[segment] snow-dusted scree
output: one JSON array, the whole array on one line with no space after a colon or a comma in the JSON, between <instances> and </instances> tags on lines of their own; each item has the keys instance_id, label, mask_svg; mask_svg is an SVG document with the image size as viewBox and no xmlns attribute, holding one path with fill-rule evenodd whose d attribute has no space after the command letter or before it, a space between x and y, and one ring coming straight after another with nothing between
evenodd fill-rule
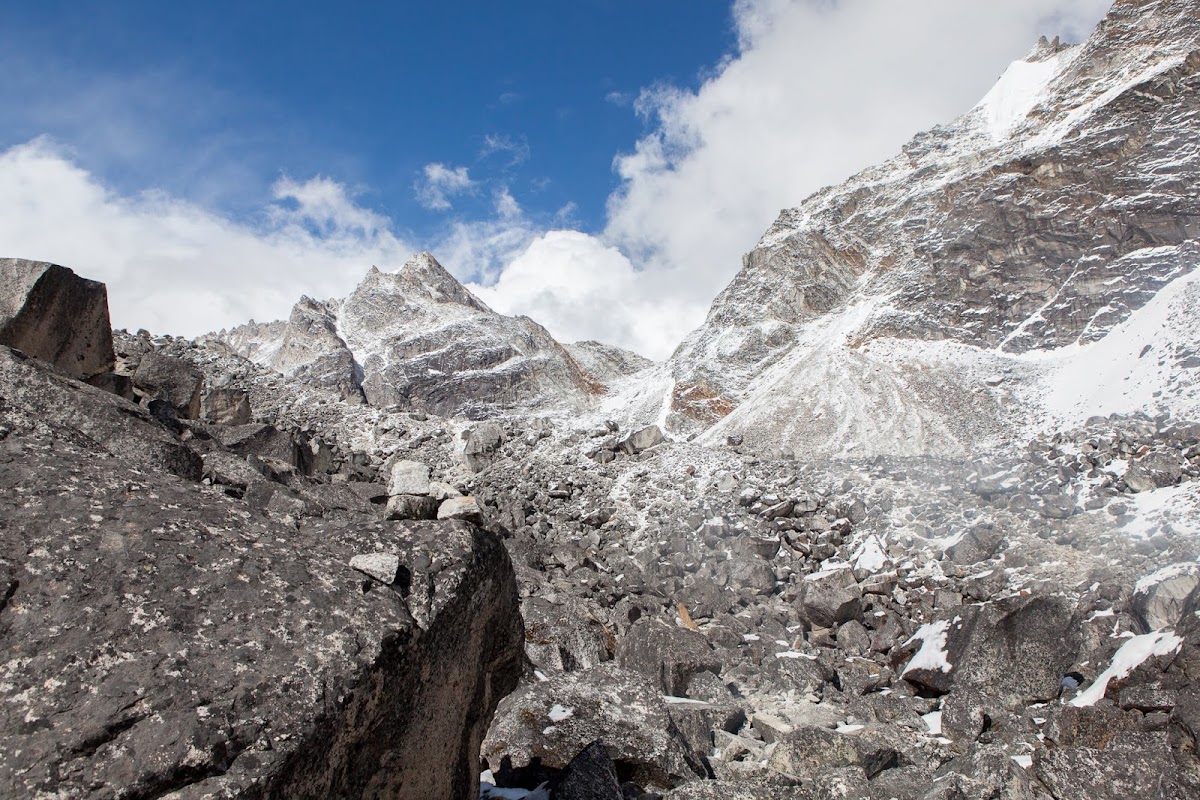
<instances>
[{"instance_id":1,"label":"snow-dusted scree","mask_svg":"<svg viewBox=\"0 0 1200 800\"><path fill-rule=\"evenodd\" d=\"M110 341L96 283L76 286L89 313L37 300L78 277L31 262L0 262L20 278L0 282L0 314L0 352L0 612L0 795L17 797L788 798L1200 798L1200 347L1200 199L1200 2L1120 2L1085 44L1042 41L966 116L914 139L899 156L780 214L700 327L664 365L593 341L563 346L533 321L495 314L424 253L394 272L372 269L347 299L299 301L288 321L246 325L193 340L117 331ZM36 360L54 352L83 352L87 366L63 373Z\"/></svg>"}]
</instances>

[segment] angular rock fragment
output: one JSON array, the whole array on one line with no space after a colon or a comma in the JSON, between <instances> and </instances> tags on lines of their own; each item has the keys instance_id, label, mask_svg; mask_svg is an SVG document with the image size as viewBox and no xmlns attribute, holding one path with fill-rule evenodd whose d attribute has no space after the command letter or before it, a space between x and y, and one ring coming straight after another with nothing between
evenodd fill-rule
<instances>
[{"instance_id":1,"label":"angular rock fragment","mask_svg":"<svg viewBox=\"0 0 1200 800\"><path fill-rule=\"evenodd\" d=\"M201 414L201 393L203 386L203 374L186 361L151 351L143 356L133 376L133 385L143 396L165 400L180 419L199 419Z\"/></svg>"},{"instance_id":2,"label":"angular rock fragment","mask_svg":"<svg viewBox=\"0 0 1200 800\"><path fill-rule=\"evenodd\" d=\"M80 379L111 372L115 361L106 288L104 284L79 277L72 270L53 264L10 258L0 259L0 344L20 350L29 356L50 363L72 377Z\"/></svg>"},{"instance_id":3,"label":"angular rock fragment","mask_svg":"<svg viewBox=\"0 0 1200 800\"><path fill-rule=\"evenodd\" d=\"M430 468L425 464L410 460L400 460L395 463L391 470L388 488L389 495L428 495L430 488Z\"/></svg>"},{"instance_id":4,"label":"angular rock fragment","mask_svg":"<svg viewBox=\"0 0 1200 800\"><path fill-rule=\"evenodd\" d=\"M349 563L350 567L374 578L384 584L390 584L395 581L400 567L400 558L394 553L371 553L355 555L351 558Z\"/></svg>"}]
</instances>

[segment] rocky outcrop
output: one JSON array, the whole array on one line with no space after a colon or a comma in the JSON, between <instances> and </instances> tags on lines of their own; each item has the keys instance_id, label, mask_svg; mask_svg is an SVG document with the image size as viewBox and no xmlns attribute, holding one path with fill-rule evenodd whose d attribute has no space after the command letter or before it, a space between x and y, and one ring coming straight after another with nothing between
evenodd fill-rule
<instances>
[{"instance_id":1,"label":"rocky outcrop","mask_svg":"<svg viewBox=\"0 0 1200 800\"><path fill-rule=\"evenodd\" d=\"M479 749L497 701L515 687L522 668L522 629L512 568L499 538L465 522L387 522L369 504L293 469L279 474L271 467L276 439L292 454L297 440L267 424L228 429L230 446L258 449L240 457L201 423L172 427L129 401L76 381L8 348L0 348L0 645L7 656L0 669L0 793L6 796L315 798L363 796L475 798Z\"/></svg>"},{"instance_id":2,"label":"rocky outcrop","mask_svg":"<svg viewBox=\"0 0 1200 800\"><path fill-rule=\"evenodd\" d=\"M0 259L0 344L18 349L28 355L54 365L73 377L84 378L109 372L113 369L114 357L105 284L79 277L69 269L53 264L10 258Z\"/></svg>"},{"instance_id":3,"label":"rocky outcrop","mask_svg":"<svg viewBox=\"0 0 1200 800\"><path fill-rule=\"evenodd\" d=\"M179 419L196 419L200 418L203 383L203 374L183 360L151 352L142 357L132 377L135 392L148 400L159 399L167 403Z\"/></svg>"},{"instance_id":4,"label":"rocky outcrop","mask_svg":"<svg viewBox=\"0 0 1200 800\"><path fill-rule=\"evenodd\" d=\"M1200 205L1190 188L1200 174L1195 120L1200 94L1200 16L1194 0L1169 0L1159 3L1117 3L1089 41L1076 47L1038 47L1027 60L1015 63L989 96L961 119L914 138L896 158L813 195L797 208L785 210L744 260L741 271L714 302L704 325L686 340L670 361L679 386L701 388L725 413L679 400L674 424L682 430L718 423L714 436L763 434L828 455L908 450L911 454L962 455L1023 420L1004 413L1018 403L1032 419L1048 412L1037 395L1045 375L1013 355L1098 342L1157 295L1161 288L1191 273L1200 262ZM1189 339L1172 347L1171 366L1143 395L1185 379L1198 343ZM1003 387L1006 372L1024 391ZM1125 369L1136 369L1137 344Z\"/></svg>"},{"instance_id":5,"label":"rocky outcrop","mask_svg":"<svg viewBox=\"0 0 1200 800\"><path fill-rule=\"evenodd\" d=\"M386 273L374 268L346 299L321 303L303 298L286 323L253 324L212 335L234 351L308 385L335 390L350 398L359 391L372 406L394 406L451 416L457 413L480 419L505 410L543 406L583 407L604 390L546 330L527 317L510 318L496 313L468 291L428 253L413 256L397 273Z\"/></svg>"},{"instance_id":6,"label":"rocky outcrop","mask_svg":"<svg viewBox=\"0 0 1200 800\"><path fill-rule=\"evenodd\" d=\"M176 475L189 480L198 480L201 476L201 458L167 429L157 423L146 409L114 394L74 381L6 347L0 347L0 408L31 427L38 422L82 436L107 457L117 457L142 469Z\"/></svg>"},{"instance_id":7,"label":"rocky outcrop","mask_svg":"<svg viewBox=\"0 0 1200 800\"><path fill-rule=\"evenodd\" d=\"M605 385L621 380L653 366L654 362L634 352L600 342L588 340L564 345L571 357L589 374Z\"/></svg>"}]
</instances>

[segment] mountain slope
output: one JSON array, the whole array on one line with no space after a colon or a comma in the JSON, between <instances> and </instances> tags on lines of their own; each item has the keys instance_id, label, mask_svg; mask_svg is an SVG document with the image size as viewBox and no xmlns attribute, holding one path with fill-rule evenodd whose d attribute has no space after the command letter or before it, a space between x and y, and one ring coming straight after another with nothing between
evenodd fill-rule
<instances>
[{"instance_id":1,"label":"mountain slope","mask_svg":"<svg viewBox=\"0 0 1200 800\"><path fill-rule=\"evenodd\" d=\"M604 389L545 329L527 317L508 317L494 312L450 275L431 255L416 255L394 274L373 268L348 298L321 303L302 297L286 323L250 324L210 336L247 358L308 384L334 390L351 399L360 397L375 406L396 406L449 416L461 413L476 419L515 409L582 408Z\"/></svg>"},{"instance_id":2,"label":"mountain slope","mask_svg":"<svg viewBox=\"0 0 1200 800\"><path fill-rule=\"evenodd\" d=\"M1051 417L1045 397L1070 357L1088 359L1087 345L1102 340L1171 282L1195 269L1200 205L1194 189L1200 168L1200 2L1164 0L1156 3L1118 3L1086 43L1071 48L1042 40L1026 60L1015 63L979 105L949 125L918 136L895 158L808 198L801 206L783 212L749 255L732 283L716 298L704 325L688 337L672 358L674 425L683 430L723 417L709 438L736 432L828 455L850 452L960 455L1031 423L1036 427ZM1197 348L1194 341L1175 342L1182 365ZM1157 404L1173 402L1165 384L1149 389Z\"/></svg>"}]
</instances>

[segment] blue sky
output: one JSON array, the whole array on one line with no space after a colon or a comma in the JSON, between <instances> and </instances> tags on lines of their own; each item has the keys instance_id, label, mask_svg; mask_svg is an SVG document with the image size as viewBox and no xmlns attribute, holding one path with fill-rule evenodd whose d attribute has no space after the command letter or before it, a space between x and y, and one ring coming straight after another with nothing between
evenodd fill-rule
<instances>
[{"instance_id":1,"label":"blue sky","mask_svg":"<svg viewBox=\"0 0 1200 800\"><path fill-rule=\"evenodd\" d=\"M283 2L130 3L12 2L0 7L0 35L6 78L1 89L6 116L0 146L11 146L45 133L77 152L79 162L111 185L129 192L153 185L237 214L251 211L268 198L271 184L282 174L298 178L322 175L354 187L361 202L387 215L416 238L428 238L449 212L468 216L486 213L494 192L505 186L532 213L551 216L571 203L570 220L586 231L603 226L605 200L616 185L613 156L636 140L646 124L631 107L641 88L660 83L692 88L736 44L728 5L718 0L582 0L570 2L371 3ZM429 163L465 168L477 185L451 200L451 210L429 210L413 191Z\"/></svg>"},{"instance_id":2,"label":"blue sky","mask_svg":"<svg viewBox=\"0 0 1200 800\"><path fill-rule=\"evenodd\" d=\"M599 339L661 359L694 327L780 209L895 153L912 135L968 111L1041 34L1080 41L1106 12L1108 0L610 0L424 3L75 2L10 0L0 6L0 255L55 261L107 284L116 326L192 335L245 322L285 317L298 296L339 297L351 291L371 265L397 270L413 251L428 249L497 311L532 316L562 340Z\"/></svg>"}]
</instances>

